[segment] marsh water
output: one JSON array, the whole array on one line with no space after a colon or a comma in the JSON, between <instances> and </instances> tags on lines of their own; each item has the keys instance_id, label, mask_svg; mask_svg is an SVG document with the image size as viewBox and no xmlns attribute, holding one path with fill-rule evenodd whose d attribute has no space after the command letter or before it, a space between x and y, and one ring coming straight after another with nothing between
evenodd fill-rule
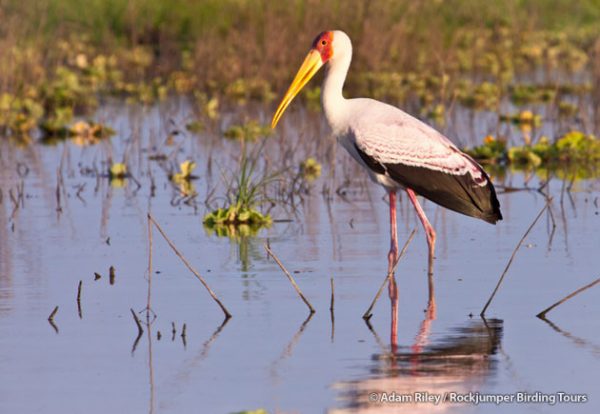
<instances>
[{"instance_id":1,"label":"marsh water","mask_svg":"<svg viewBox=\"0 0 600 414\"><path fill-rule=\"evenodd\" d=\"M269 169L294 169L304 158L315 157L324 165L321 177L305 186L301 194L272 208L273 225L254 236L221 237L203 227L202 219L208 208L223 204L227 178L236 173L241 143L223 139L220 133L229 124L251 118L267 124L272 108L267 105L233 109L195 135L184 129L195 116L193 105L183 99L174 99L147 109L110 100L93 117L117 130L114 137L89 146L72 140L18 146L0 139L0 413L81 412L227 413L263 409L270 413L312 412L598 412L600 408L600 303L596 289L587 291L549 313L545 322L534 315L567 294L599 277L600 182L596 179L571 179L568 173L508 171L495 176L504 220L493 226L425 203L424 207L439 235L434 274L437 309L435 317L427 312L426 240L406 197L400 197L398 230L401 245L414 227L418 230L396 272L399 289L398 338L391 338L390 301L385 290L368 325L361 317L386 275L389 240L388 208L385 195L328 136L319 113L296 108L287 113L277 134L269 137L261 155ZM503 134L518 141L520 132L511 125L498 125L497 114L461 111L439 127L463 146L501 129ZM152 214L180 251L200 273L234 316L225 323L220 309L159 234L154 230L150 325L145 325L148 294L148 211ZM522 235L547 201L537 188L550 177L542 191L553 198L548 209L526 238L484 320L478 316ZM186 158L196 161L195 197L186 197L168 176ZM278 266L262 248L266 240L317 310L312 318ZM120 182L106 178L107 160L126 162L133 176ZM472 396L508 395L513 401L469 403ZM547 121L536 134L569 128ZM139 338L130 308L139 314L144 332ZM330 312L332 279L335 301ZM52 325L47 319L57 305ZM462 402L449 399L464 395Z\"/></svg>"}]
</instances>

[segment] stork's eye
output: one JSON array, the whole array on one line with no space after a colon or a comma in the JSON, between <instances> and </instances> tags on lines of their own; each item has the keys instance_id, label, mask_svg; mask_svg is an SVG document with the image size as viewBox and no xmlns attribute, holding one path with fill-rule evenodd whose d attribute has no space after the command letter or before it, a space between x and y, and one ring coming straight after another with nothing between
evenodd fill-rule
<instances>
[{"instance_id":1,"label":"stork's eye","mask_svg":"<svg viewBox=\"0 0 600 414\"><path fill-rule=\"evenodd\" d=\"M327 41L326 40L322 40L321 43L322 46L326 46L327 45Z\"/></svg>"}]
</instances>

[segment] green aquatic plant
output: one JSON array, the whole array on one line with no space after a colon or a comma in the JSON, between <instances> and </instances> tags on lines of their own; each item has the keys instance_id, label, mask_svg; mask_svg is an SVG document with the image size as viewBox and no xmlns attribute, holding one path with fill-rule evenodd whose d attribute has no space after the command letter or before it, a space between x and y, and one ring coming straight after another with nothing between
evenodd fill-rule
<instances>
[{"instance_id":1,"label":"green aquatic plant","mask_svg":"<svg viewBox=\"0 0 600 414\"><path fill-rule=\"evenodd\" d=\"M534 167L538 167L542 164L542 160L530 146L521 146L517 147L513 147L509 148L507 155L508 160L513 164L530 165Z\"/></svg>"},{"instance_id":2,"label":"green aquatic plant","mask_svg":"<svg viewBox=\"0 0 600 414\"><path fill-rule=\"evenodd\" d=\"M230 414L270 414L264 409L257 409L255 410L246 410L233 413Z\"/></svg>"},{"instance_id":3,"label":"green aquatic plant","mask_svg":"<svg viewBox=\"0 0 600 414\"><path fill-rule=\"evenodd\" d=\"M565 117L571 117L576 115L579 109L578 106L570 102L564 101L560 101L558 104L558 111L560 116Z\"/></svg>"},{"instance_id":4,"label":"green aquatic plant","mask_svg":"<svg viewBox=\"0 0 600 414\"><path fill-rule=\"evenodd\" d=\"M357 89L357 93L363 95L372 97L375 99L382 99L394 101L401 101L405 99L410 87L410 80L407 80L405 76L398 72L373 72L369 71L361 74L356 79L354 88Z\"/></svg>"},{"instance_id":5,"label":"green aquatic plant","mask_svg":"<svg viewBox=\"0 0 600 414\"><path fill-rule=\"evenodd\" d=\"M180 192L184 196L192 196L196 194L196 190L192 180L199 178L191 173L196 167L196 163L190 160L186 160L181 163L179 168L179 172L173 174L169 177L174 184L176 184Z\"/></svg>"},{"instance_id":6,"label":"green aquatic plant","mask_svg":"<svg viewBox=\"0 0 600 414\"><path fill-rule=\"evenodd\" d=\"M521 126L525 125L533 127L538 127L542 124L542 119L540 115L534 113L528 110L525 110L518 113L509 115L503 114L499 114L499 120L503 122L510 122L516 125L520 125Z\"/></svg>"},{"instance_id":7,"label":"green aquatic plant","mask_svg":"<svg viewBox=\"0 0 600 414\"><path fill-rule=\"evenodd\" d=\"M207 227L212 228L218 226L232 226L247 225L251 229L257 229L271 224L271 219L269 215L264 215L257 210L236 204L225 208L219 208L205 215L204 219L204 223Z\"/></svg>"},{"instance_id":8,"label":"green aquatic plant","mask_svg":"<svg viewBox=\"0 0 600 414\"><path fill-rule=\"evenodd\" d=\"M263 79L254 77L247 79L241 78L237 79L228 85L225 89L225 96L235 101L240 104L244 104L250 100L258 100L264 102L271 102L276 96L269 82Z\"/></svg>"},{"instance_id":9,"label":"green aquatic plant","mask_svg":"<svg viewBox=\"0 0 600 414\"><path fill-rule=\"evenodd\" d=\"M122 163L111 163L108 170L108 176L110 183L111 187L120 188L124 187L127 182L127 177L129 177L128 170L126 164Z\"/></svg>"},{"instance_id":10,"label":"green aquatic plant","mask_svg":"<svg viewBox=\"0 0 600 414\"><path fill-rule=\"evenodd\" d=\"M321 109L321 86L315 86L315 87L303 89L302 94L303 95L308 109L315 112Z\"/></svg>"},{"instance_id":11,"label":"green aquatic plant","mask_svg":"<svg viewBox=\"0 0 600 414\"><path fill-rule=\"evenodd\" d=\"M127 170L127 166L123 163L112 163L109 168L108 174L110 179L116 179L123 178L127 177L128 173Z\"/></svg>"},{"instance_id":12,"label":"green aquatic plant","mask_svg":"<svg viewBox=\"0 0 600 414\"><path fill-rule=\"evenodd\" d=\"M68 67L58 66L53 77L47 84L42 85L42 99L46 108L72 108L76 107L85 108L93 107L97 106L97 100L93 90L84 81L80 73Z\"/></svg>"},{"instance_id":13,"label":"green aquatic plant","mask_svg":"<svg viewBox=\"0 0 600 414\"><path fill-rule=\"evenodd\" d=\"M462 80L456 87L455 93L460 103L465 107L479 110L486 109L494 109L498 104L501 94L501 90L499 85L489 82L483 82L474 86L470 81Z\"/></svg>"},{"instance_id":14,"label":"green aquatic plant","mask_svg":"<svg viewBox=\"0 0 600 414\"><path fill-rule=\"evenodd\" d=\"M427 116L428 117L435 121L440 123L444 122L445 118L446 109L444 105L442 104L437 104L430 107L428 108L426 112Z\"/></svg>"},{"instance_id":15,"label":"green aquatic plant","mask_svg":"<svg viewBox=\"0 0 600 414\"><path fill-rule=\"evenodd\" d=\"M556 87L531 84L517 84L509 86L509 92L511 101L516 104L519 105L531 103L546 102L553 100L556 95Z\"/></svg>"},{"instance_id":16,"label":"green aquatic plant","mask_svg":"<svg viewBox=\"0 0 600 414\"><path fill-rule=\"evenodd\" d=\"M216 120L219 116L219 98L216 96L209 97L207 93L199 91L194 91L193 95L200 113L201 114L207 117L211 120Z\"/></svg>"},{"instance_id":17,"label":"green aquatic plant","mask_svg":"<svg viewBox=\"0 0 600 414\"><path fill-rule=\"evenodd\" d=\"M497 139L490 135L485 137L482 145L465 149L465 152L478 160L490 163L500 163L506 160L507 156L507 145L505 140L501 139Z\"/></svg>"},{"instance_id":18,"label":"green aquatic plant","mask_svg":"<svg viewBox=\"0 0 600 414\"><path fill-rule=\"evenodd\" d=\"M184 181L188 181L199 178L191 174L196 167L196 163L190 160L186 160L181 163L179 172L176 173L171 176L171 180L177 183L180 183Z\"/></svg>"},{"instance_id":19,"label":"green aquatic plant","mask_svg":"<svg viewBox=\"0 0 600 414\"><path fill-rule=\"evenodd\" d=\"M195 134L202 132L205 128L203 123L197 120L187 123L185 126L187 130Z\"/></svg>"},{"instance_id":20,"label":"green aquatic plant","mask_svg":"<svg viewBox=\"0 0 600 414\"><path fill-rule=\"evenodd\" d=\"M503 140L497 140L490 136L485 138L483 144L465 151L478 160L491 163L500 163L505 161L511 164L538 167L543 165L570 164L593 166L600 162L600 140L594 136L586 134L580 131L571 131L552 143L547 137L543 136L534 145L515 146L508 148Z\"/></svg>"},{"instance_id":21,"label":"green aquatic plant","mask_svg":"<svg viewBox=\"0 0 600 414\"><path fill-rule=\"evenodd\" d=\"M233 125L226 129L223 134L225 138L246 141L255 141L262 137L268 137L272 132L271 128L267 125L262 125L256 121L252 120L243 124Z\"/></svg>"},{"instance_id":22,"label":"green aquatic plant","mask_svg":"<svg viewBox=\"0 0 600 414\"><path fill-rule=\"evenodd\" d=\"M73 143L79 146L85 146L97 144L100 140L108 138L114 135L115 131L109 127L92 121L79 121L68 128L68 134L71 138Z\"/></svg>"},{"instance_id":23,"label":"green aquatic plant","mask_svg":"<svg viewBox=\"0 0 600 414\"><path fill-rule=\"evenodd\" d=\"M584 162L600 162L600 140L594 136L586 134L580 131L572 131L559 138L554 144L558 157L561 161Z\"/></svg>"},{"instance_id":24,"label":"green aquatic plant","mask_svg":"<svg viewBox=\"0 0 600 414\"><path fill-rule=\"evenodd\" d=\"M43 106L31 98L20 98L8 93L2 93L0 96L0 131L7 135L24 136L28 136L31 131L36 127L44 112Z\"/></svg>"},{"instance_id":25,"label":"green aquatic plant","mask_svg":"<svg viewBox=\"0 0 600 414\"><path fill-rule=\"evenodd\" d=\"M300 163L300 172L304 178L309 182L313 181L319 177L320 177L322 168L320 163L319 163L312 157L305 160Z\"/></svg>"},{"instance_id":26,"label":"green aquatic plant","mask_svg":"<svg viewBox=\"0 0 600 414\"><path fill-rule=\"evenodd\" d=\"M58 107L53 109L39 125L39 127L46 137L52 137L65 138L69 136L69 125L72 121L74 116L72 107Z\"/></svg>"},{"instance_id":27,"label":"green aquatic plant","mask_svg":"<svg viewBox=\"0 0 600 414\"><path fill-rule=\"evenodd\" d=\"M264 145L260 145L252 154L248 156L245 149L241 158L238 172L228 181L227 204L208 213L204 216L203 223L206 228L218 234L231 232L227 227L244 225L248 226L247 230L255 233L258 229L271 226L271 218L269 214L261 213L259 209L265 203L272 202L266 194L268 185L279 179L279 173L268 174L264 172L258 175L257 171L259 155Z\"/></svg>"}]
</instances>

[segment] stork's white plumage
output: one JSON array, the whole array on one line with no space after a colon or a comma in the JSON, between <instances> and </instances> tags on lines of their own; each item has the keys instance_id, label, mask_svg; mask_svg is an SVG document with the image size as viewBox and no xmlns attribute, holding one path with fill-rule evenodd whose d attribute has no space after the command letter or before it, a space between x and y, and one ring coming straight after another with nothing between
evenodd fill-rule
<instances>
[{"instance_id":1,"label":"stork's white plumage","mask_svg":"<svg viewBox=\"0 0 600 414\"><path fill-rule=\"evenodd\" d=\"M375 100L366 98L348 99L343 97L342 90L352 58L352 45L349 37L343 31L328 31L317 35L310 51L273 117L272 124L273 129L292 99L322 66L326 65L327 70L322 89L322 104L327 121L334 135L351 156L367 170L374 181L382 185L389 191L390 201L391 246L389 256L391 268L397 253L395 194L400 189L405 189L426 231L429 248L429 273L432 274L436 234L416 198L415 193L454 211L482 219L493 224L502 218L494 188L488 176L480 165L470 157L459 150L450 140L428 125L395 107Z\"/></svg>"}]
</instances>

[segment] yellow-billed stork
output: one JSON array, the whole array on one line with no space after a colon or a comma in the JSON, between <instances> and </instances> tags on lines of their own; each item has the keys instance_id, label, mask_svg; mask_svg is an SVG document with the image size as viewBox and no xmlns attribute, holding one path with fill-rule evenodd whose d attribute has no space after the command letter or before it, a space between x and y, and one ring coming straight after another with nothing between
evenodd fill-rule
<instances>
[{"instance_id":1,"label":"yellow-billed stork","mask_svg":"<svg viewBox=\"0 0 600 414\"><path fill-rule=\"evenodd\" d=\"M324 64L327 70L322 87L321 99L326 119L335 137L354 159L367 170L372 180L386 188L389 194L391 248L388 256L391 267L398 253L396 226L396 192L402 189L406 191L425 230L429 249L429 275L432 276L436 234L417 199L417 194L451 210L495 224L502 216L494 187L484 169L472 158L458 149L450 140L430 126L393 106L369 98L345 99L342 91L352 56L352 45L349 37L343 31L325 31L316 37L308 54L272 118L272 129L276 126L283 113L295 96Z\"/></svg>"}]
</instances>

